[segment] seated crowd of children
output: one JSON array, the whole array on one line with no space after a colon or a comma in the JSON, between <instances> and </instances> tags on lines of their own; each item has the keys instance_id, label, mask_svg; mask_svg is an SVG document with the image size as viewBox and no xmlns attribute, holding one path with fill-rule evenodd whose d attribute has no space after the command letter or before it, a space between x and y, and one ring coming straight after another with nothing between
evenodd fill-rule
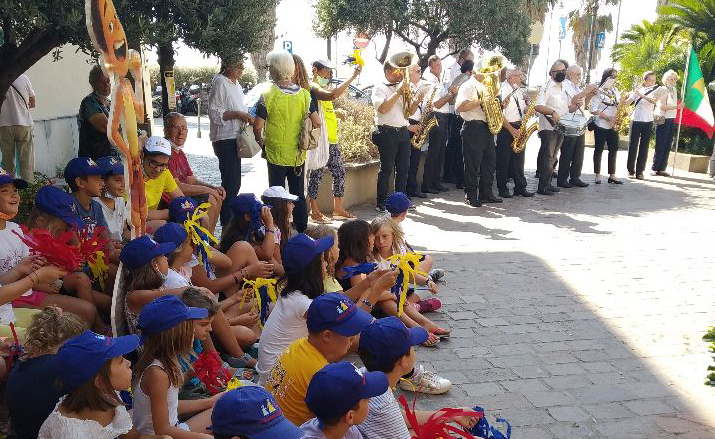
<instances>
[{"instance_id":1,"label":"seated crowd of children","mask_svg":"<svg viewBox=\"0 0 715 439\"><path fill-rule=\"evenodd\" d=\"M392 391L398 386L407 391L440 394L449 391L452 383L416 363L414 346L434 346L451 334L425 315L441 307L436 283L444 274L427 254L411 266L415 274L407 292L399 290L404 272L397 268L394 255L412 255L400 225L412 204L402 192L391 195L386 203L389 214L368 222L356 219L344 222L337 231L324 224L310 226L304 235L293 232L290 223L295 197L281 187L269 187L258 200L254 194L241 194L226 201L233 215L218 240L211 235L218 215L207 215L208 207L183 194L165 166L172 152L166 139L151 137L142 154L148 208L147 235L129 240L130 210L124 196L124 168L120 160L76 158L68 163L63 176L72 194L52 185L37 190L27 225L13 222L20 205L20 191L29 185L0 169L0 332L16 348L0 360L0 377L4 382L12 438L242 438L261 439L322 438L409 439L412 432ZM67 249L88 247L95 245L74 268L64 262L77 256ZM478 417L462 416L451 420L468 429L476 424ZM359 368L344 360L356 352L365 367ZM430 417L430 412L415 412L419 423Z\"/></svg>"}]
</instances>

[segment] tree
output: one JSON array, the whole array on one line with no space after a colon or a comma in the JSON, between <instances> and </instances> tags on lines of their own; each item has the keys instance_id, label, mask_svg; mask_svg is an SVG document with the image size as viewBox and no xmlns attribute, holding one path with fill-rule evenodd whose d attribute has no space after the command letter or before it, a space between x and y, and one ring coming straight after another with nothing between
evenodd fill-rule
<instances>
[{"instance_id":1,"label":"tree","mask_svg":"<svg viewBox=\"0 0 715 439\"><path fill-rule=\"evenodd\" d=\"M701 62L705 81L709 83L715 80L715 0L672 0L667 4L658 8L658 12L661 16L657 22L673 26L676 31L684 31L691 35L693 47L696 51Z\"/></svg>"},{"instance_id":2,"label":"tree","mask_svg":"<svg viewBox=\"0 0 715 439\"><path fill-rule=\"evenodd\" d=\"M276 12L275 7L268 9L265 14L266 27L258 38L260 40L258 48L251 52L251 60L256 71L257 81L259 83L265 81L267 76L268 68L266 60L267 55L273 48L276 37L275 34Z\"/></svg>"},{"instance_id":3,"label":"tree","mask_svg":"<svg viewBox=\"0 0 715 439\"><path fill-rule=\"evenodd\" d=\"M590 76L588 70L590 65L597 64L600 57L600 51L593 48L589 51L589 46L594 44L595 36L600 32L609 32L613 30L612 18L610 14L606 15L598 15L599 7L611 4L617 4L619 0L581 0L580 6L568 14L569 26L573 30L572 41L576 59L576 63L587 71L587 76ZM592 17L597 17L592 30ZM589 64L589 54L592 58Z\"/></svg>"},{"instance_id":4,"label":"tree","mask_svg":"<svg viewBox=\"0 0 715 439\"><path fill-rule=\"evenodd\" d=\"M17 2L16 0L0 0L0 23L5 40L0 43L0 106L10 86L14 80L47 54L65 44L72 43L89 51L89 41L85 25L84 10L84 2L75 0L38 0Z\"/></svg>"},{"instance_id":5,"label":"tree","mask_svg":"<svg viewBox=\"0 0 715 439\"><path fill-rule=\"evenodd\" d=\"M421 67L426 68L428 58L442 48L448 48L450 55L455 54L461 49L476 43L483 49L500 51L510 59L520 62L529 52L528 38L531 30L531 13L553 3L551 0L421 0L317 0L317 17L313 27L319 37L328 38L343 30L365 33L371 37L380 34L387 38L387 43L378 58L381 62L386 59L391 38L396 37L408 44L418 56Z\"/></svg>"}]
</instances>

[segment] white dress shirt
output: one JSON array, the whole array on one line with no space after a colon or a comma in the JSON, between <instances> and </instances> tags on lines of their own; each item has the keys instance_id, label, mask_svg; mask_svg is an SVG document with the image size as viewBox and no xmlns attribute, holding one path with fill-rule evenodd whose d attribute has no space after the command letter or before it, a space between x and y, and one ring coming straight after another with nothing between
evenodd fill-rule
<instances>
[{"instance_id":1,"label":"white dress shirt","mask_svg":"<svg viewBox=\"0 0 715 439\"><path fill-rule=\"evenodd\" d=\"M460 86L456 99L455 106L457 109L465 100L474 100L477 98L483 100L487 91L484 86L472 76L472 77ZM462 111L458 114L466 121L470 121L477 120L486 121L486 116L482 107L482 105L480 105L468 111Z\"/></svg>"},{"instance_id":2,"label":"white dress shirt","mask_svg":"<svg viewBox=\"0 0 715 439\"><path fill-rule=\"evenodd\" d=\"M439 100L443 98L449 94L447 87L443 82L428 70L423 74L423 80L428 83L434 87L437 87L437 91L435 92L433 100L433 104ZM433 105L433 111L439 113L450 113L449 103L445 103L442 107L438 108ZM431 88L425 98L429 100L429 96L432 92Z\"/></svg>"},{"instance_id":3,"label":"white dress shirt","mask_svg":"<svg viewBox=\"0 0 715 439\"><path fill-rule=\"evenodd\" d=\"M528 107L525 100L523 87L514 92L515 88L505 80L501 86L499 98L502 101L513 92L510 97L507 105L503 111L506 120L511 123L521 122Z\"/></svg>"},{"instance_id":4,"label":"white dress shirt","mask_svg":"<svg viewBox=\"0 0 715 439\"><path fill-rule=\"evenodd\" d=\"M29 99L36 96L29 79L26 75L22 74L15 80L9 88L5 96L5 100L0 108L0 126L33 126L33 121L29 107Z\"/></svg>"},{"instance_id":5,"label":"white dress shirt","mask_svg":"<svg viewBox=\"0 0 715 439\"><path fill-rule=\"evenodd\" d=\"M247 112L247 108L244 103L244 96L242 88L238 82L234 83L222 74L216 74L212 81L212 87L209 96L208 110L210 122L210 130L209 137L212 142L229 139L237 139L242 122L238 119L223 120L223 116L226 111L238 111Z\"/></svg>"},{"instance_id":6,"label":"white dress shirt","mask_svg":"<svg viewBox=\"0 0 715 439\"><path fill-rule=\"evenodd\" d=\"M563 88L563 83L552 81L546 90L542 90L537 100L537 105L541 106L545 106L557 112L561 116L568 114L568 110L570 99L565 92ZM539 114L539 130L552 130L555 128L543 114Z\"/></svg>"},{"instance_id":7,"label":"white dress shirt","mask_svg":"<svg viewBox=\"0 0 715 439\"><path fill-rule=\"evenodd\" d=\"M653 104L644 98L638 97L633 91L629 98L635 103L637 100L638 102L633 111L632 117L632 121L637 122L652 122L653 120L655 104ZM650 90L654 87L641 87L637 89L643 96ZM651 99L656 98L657 91L653 91L645 96Z\"/></svg>"},{"instance_id":8,"label":"white dress shirt","mask_svg":"<svg viewBox=\"0 0 715 439\"><path fill-rule=\"evenodd\" d=\"M444 77L443 84L448 88L461 73L462 75L461 69L461 65L455 62L444 74L443 77ZM457 114L456 110L456 106L454 102L450 103L449 111L454 114Z\"/></svg>"},{"instance_id":9,"label":"white dress shirt","mask_svg":"<svg viewBox=\"0 0 715 439\"><path fill-rule=\"evenodd\" d=\"M401 87L401 82L393 85L387 84L383 82L379 82L373 87L372 96L372 102L375 109L375 125L385 125L398 128L408 126L408 120L404 117L403 108L404 97L401 95L388 112L383 114L378 111L379 106L397 91Z\"/></svg>"},{"instance_id":10,"label":"white dress shirt","mask_svg":"<svg viewBox=\"0 0 715 439\"><path fill-rule=\"evenodd\" d=\"M604 115L613 118L616 113L618 104L620 100L620 93L615 86L605 92L600 92L595 95L591 101L591 113L599 112L599 116ZM596 121L596 125L604 129L611 129L613 124L611 120L606 120L601 117L597 117Z\"/></svg>"},{"instance_id":11,"label":"white dress shirt","mask_svg":"<svg viewBox=\"0 0 715 439\"><path fill-rule=\"evenodd\" d=\"M569 99L569 105L573 97L583 92L580 86L567 79L563 82L564 86L563 87ZM579 104L579 106L574 113L578 113L581 114L579 107L582 111L585 110L585 99L581 98Z\"/></svg>"}]
</instances>

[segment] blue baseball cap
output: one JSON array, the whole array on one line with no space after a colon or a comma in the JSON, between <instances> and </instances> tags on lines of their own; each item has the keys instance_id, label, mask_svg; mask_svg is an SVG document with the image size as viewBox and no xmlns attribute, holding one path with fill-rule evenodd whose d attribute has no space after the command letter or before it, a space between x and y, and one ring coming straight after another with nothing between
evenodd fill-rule
<instances>
[{"instance_id":1,"label":"blue baseball cap","mask_svg":"<svg viewBox=\"0 0 715 439\"><path fill-rule=\"evenodd\" d=\"M28 182L24 180L19 178L15 178L2 168L0 166L0 185L11 183L15 185L17 189L23 189L28 187Z\"/></svg>"},{"instance_id":2,"label":"blue baseball cap","mask_svg":"<svg viewBox=\"0 0 715 439\"><path fill-rule=\"evenodd\" d=\"M112 156L108 156L106 157L102 157L96 160L97 165L104 171L104 175L124 175L124 166L122 162L119 158Z\"/></svg>"},{"instance_id":3,"label":"blue baseball cap","mask_svg":"<svg viewBox=\"0 0 715 439\"><path fill-rule=\"evenodd\" d=\"M171 221L178 222L184 222L189 217L190 217L199 205L193 198L183 196L177 197L172 200L169 205L169 216Z\"/></svg>"},{"instance_id":4,"label":"blue baseball cap","mask_svg":"<svg viewBox=\"0 0 715 439\"><path fill-rule=\"evenodd\" d=\"M63 175L66 182L74 182L75 178L93 175L103 176L109 173L107 170L99 166L93 159L85 157L78 157L69 161L66 166Z\"/></svg>"},{"instance_id":5,"label":"blue baseball cap","mask_svg":"<svg viewBox=\"0 0 715 439\"><path fill-rule=\"evenodd\" d=\"M326 419L332 419L342 416L352 409L363 399L374 397L384 394L389 388L388 377L382 372L368 372L357 368L350 362L339 362L326 365L313 376L308 387L305 399L306 404L319 420Z\"/></svg>"},{"instance_id":6,"label":"blue baseball cap","mask_svg":"<svg viewBox=\"0 0 715 439\"><path fill-rule=\"evenodd\" d=\"M127 268L131 270L139 268L147 264L153 259L158 256L171 254L176 249L176 245L172 242L158 243L146 234L127 243L122 249L120 255L120 259Z\"/></svg>"},{"instance_id":7,"label":"blue baseball cap","mask_svg":"<svg viewBox=\"0 0 715 439\"><path fill-rule=\"evenodd\" d=\"M55 357L56 363L56 369L63 372L59 375L63 391L68 393L79 387L93 377L102 368L105 363L113 358L125 355L137 349L140 344L140 338L136 335L130 335L113 338L97 334L91 331L87 330L81 334L66 341L58 351Z\"/></svg>"},{"instance_id":8,"label":"blue baseball cap","mask_svg":"<svg viewBox=\"0 0 715 439\"><path fill-rule=\"evenodd\" d=\"M169 222L157 229L154 234L154 239L158 244L169 243L173 243L177 248L183 244L188 236L186 229L181 224Z\"/></svg>"},{"instance_id":9,"label":"blue baseball cap","mask_svg":"<svg viewBox=\"0 0 715 439\"><path fill-rule=\"evenodd\" d=\"M39 189L35 196L35 206L41 211L59 218L71 226L81 230L85 228L84 222L78 215L77 208L75 202L75 198L71 195L56 187L47 185Z\"/></svg>"},{"instance_id":10,"label":"blue baseball cap","mask_svg":"<svg viewBox=\"0 0 715 439\"><path fill-rule=\"evenodd\" d=\"M408 328L396 316L390 316L376 320L363 329L360 335L359 347L369 352L376 360L377 364L386 364L394 361L402 357L407 354L412 346L419 345L427 341L429 334L423 327L412 328Z\"/></svg>"},{"instance_id":11,"label":"blue baseball cap","mask_svg":"<svg viewBox=\"0 0 715 439\"><path fill-rule=\"evenodd\" d=\"M262 207L263 205L256 197L253 193L243 193L236 196L230 203L230 208L234 215L244 214L248 214L252 213L257 206Z\"/></svg>"},{"instance_id":12,"label":"blue baseball cap","mask_svg":"<svg viewBox=\"0 0 715 439\"><path fill-rule=\"evenodd\" d=\"M168 330L187 320L207 318L208 312L207 308L189 307L186 305L175 295L169 295L156 298L143 307L139 316L137 326L141 331L143 335L149 335Z\"/></svg>"},{"instance_id":13,"label":"blue baseball cap","mask_svg":"<svg viewBox=\"0 0 715 439\"><path fill-rule=\"evenodd\" d=\"M411 200L402 192L395 192L388 197L385 203L385 207L388 212L392 215L398 215L408 210L412 205Z\"/></svg>"},{"instance_id":14,"label":"blue baseball cap","mask_svg":"<svg viewBox=\"0 0 715 439\"><path fill-rule=\"evenodd\" d=\"M211 417L212 426L210 428L213 433L229 437L242 436L252 439L300 439L303 435L302 430L285 418L281 409L271 394L261 386L241 386L222 395L215 403Z\"/></svg>"},{"instance_id":15,"label":"blue baseball cap","mask_svg":"<svg viewBox=\"0 0 715 439\"><path fill-rule=\"evenodd\" d=\"M290 238L286 243L282 251L282 260L284 269L286 273L291 274L297 273L308 265L315 257L332 248L334 244L334 236L328 236L315 240L307 235L302 233Z\"/></svg>"},{"instance_id":16,"label":"blue baseball cap","mask_svg":"<svg viewBox=\"0 0 715 439\"><path fill-rule=\"evenodd\" d=\"M320 332L324 330L330 330L344 336L353 336L358 334L374 319L369 313L357 307L346 295L339 293L328 293L317 297L312 302L307 311L307 327L309 332L313 333Z\"/></svg>"}]
</instances>

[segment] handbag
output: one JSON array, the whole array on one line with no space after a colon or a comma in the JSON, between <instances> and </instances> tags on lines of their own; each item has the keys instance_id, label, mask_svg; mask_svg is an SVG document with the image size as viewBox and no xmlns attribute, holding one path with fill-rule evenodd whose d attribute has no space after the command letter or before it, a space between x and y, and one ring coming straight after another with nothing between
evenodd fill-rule
<instances>
[{"instance_id":1,"label":"handbag","mask_svg":"<svg viewBox=\"0 0 715 439\"><path fill-rule=\"evenodd\" d=\"M299 138L299 146L301 150L310 150L314 149L318 146L318 142L320 133L320 128L314 128L311 120L309 116L309 112L306 112L301 131Z\"/></svg>"},{"instance_id":2,"label":"handbag","mask_svg":"<svg viewBox=\"0 0 715 439\"><path fill-rule=\"evenodd\" d=\"M654 121L655 125L662 125L664 124L666 119L664 115L654 115Z\"/></svg>"},{"instance_id":3,"label":"handbag","mask_svg":"<svg viewBox=\"0 0 715 439\"><path fill-rule=\"evenodd\" d=\"M248 123L242 122L237 138L237 142L238 154L240 158L252 158L262 149L256 140L253 131L248 129L249 125Z\"/></svg>"},{"instance_id":4,"label":"handbag","mask_svg":"<svg viewBox=\"0 0 715 439\"><path fill-rule=\"evenodd\" d=\"M317 147L307 152L306 163L306 170L314 170L321 169L326 166L330 156L330 146L327 137L327 127L322 109L322 105L319 100L318 104L320 117L321 117L322 124L319 130L319 135Z\"/></svg>"}]
</instances>

